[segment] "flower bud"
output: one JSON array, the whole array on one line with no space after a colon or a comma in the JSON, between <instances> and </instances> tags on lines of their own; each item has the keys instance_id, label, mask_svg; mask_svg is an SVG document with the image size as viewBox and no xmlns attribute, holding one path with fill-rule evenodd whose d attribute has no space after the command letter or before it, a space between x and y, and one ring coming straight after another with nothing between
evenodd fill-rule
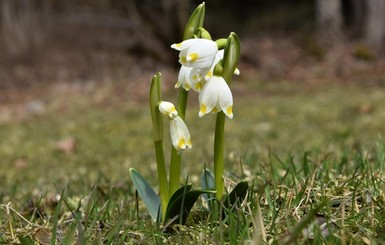
<instances>
[{"instance_id":1,"label":"flower bud","mask_svg":"<svg viewBox=\"0 0 385 245\"><path fill-rule=\"evenodd\" d=\"M172 120L179 115L174 105L170 102L165 101L161 101L159 104L159 110L163 115L167 117L171 120Z\"/></svg>"}]
</instances>

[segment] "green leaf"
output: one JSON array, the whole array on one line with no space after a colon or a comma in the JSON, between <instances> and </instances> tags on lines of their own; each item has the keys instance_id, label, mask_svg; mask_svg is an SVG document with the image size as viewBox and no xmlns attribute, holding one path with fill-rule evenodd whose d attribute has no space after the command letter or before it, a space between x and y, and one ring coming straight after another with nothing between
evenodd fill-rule
<instances>
[{"instance_id":1,"label":"green leaf","mask_svg":"<svg viewBox=\"0 0 385 245\"><path fill-rule=\"evenodd\" d=\"M171 219L175 219L169 224L185 224L188 216L194 204L202 193L216 193L208 190L191 190L192 186L190 184L180 187L172 196L168 204L165 219L166 222Z\"/></svg>"},{"instance_id":2,"label":"green leaf","mask_svg":"<svg viewBox=\"0 0 385 245\"><path fill-rule=\"evenodd\" d=\"M158 218L158 214L160 209L160 200L158 196L152 188L145 180L141 174L137 171L135 169L131 168L129 171L131 179L135 187L143 201L148 210L150 215L155 222L161 216L160 214Z\"/></svg>"},{"instance_id":3,"label":"green leaf","mask_svg":"<svg viewBox=\"0 0 385 245\"><path fill-rule=\"evenodd\" d=\"M224 206L227 208L229 208L238 202L242 202L246 196L247 192L249 187L247 181L242 181L238 183L230 193L226 196L225 197L224 202Z\"/></svg>"},{"instance_id":4,"label":"green leaf","mask_svg":"<svg viewBox=\"0 0 385 245\"><path fill-rule=\"evenodd\" d=\"M178 197L182 195L186 192L190 191L192 188L192 184L188 184L184 186L183 186L176 190L172 196L171 197L169 201L169 203L170 203Z\"/></svg>"},{"instance_id":5,"label":"green leaf","mask_svg":"<svg viewBox=\"0 0 385 245\"><path fill-rule=\"evenodd\" d=\"M205 168L202 173L201 178L201 186L202 190L215 190L215 182L214 175L210 170ZM212 211L212 202L215 201L215 196L216 195L203 193L202 196L205 200L207 202L209 210Z\"/></svg>"},{"instance_id":6,"label":"green leaf","mask_svg":"<svg viewBox=\"0 0 385 245\"><path fill-rule=\"evenodd\" d=\"M191 15L186 25L183 37L184 40L193 38L194 33L195 33L198 28L203 26L204 19L205 15L205 3L202 3L197 7Z\"/></svg>"},{"instance_id":7,"label":"green leaf","mask_svg":"<svg viewBox=\"0 0 385 245\"><path fill-rule=\"evenodd\" d=\"M57 227L58 223L59 215L60 214L62 205L65 192L65 189L63 189L59 200L54 212L54 215L52 221L53 224L51 232L52 232L51 243L52 245L56 244L57 240L57 235L56 237L57 231Z\"/></svg>"}]
</instances>

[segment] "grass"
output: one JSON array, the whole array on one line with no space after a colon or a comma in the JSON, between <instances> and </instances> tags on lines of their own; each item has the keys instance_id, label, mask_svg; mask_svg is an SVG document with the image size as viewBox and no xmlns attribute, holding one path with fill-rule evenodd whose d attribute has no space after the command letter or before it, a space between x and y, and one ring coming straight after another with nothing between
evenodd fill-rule
<instances>
[{"instance_id":1,"label":"grass","mask_svg":"<svg viewBox=\"0 0 385 245\"><path fill-rule=\"evenodd\" d=\"M65 244L152 244L156 243L179 244L237 244L248 243L263 244L265 239L268 243L329 244L379 244L385 242L385 214L383 210L385 203L385 177L384 173L385 147L382 137L385 133L385 114L383 108L385 104L385 92L380 88L356 84L325 86L304 89L285 82L266 84L245 81L235 86L235 90L256 91L256 93L235 94L235 118L226 122L226 161L229 184L246 178L251 186L247 201L241 206L235 207L225 219L214 222L199 202L185 225L166 228L153 223L135 192L128 176L128 168L135 167L155 186L155 158L152 146L150 117L147 104L131 103L130 98L110 99L103 103L95 103L90 94L68 97L64 104L58 105L57 98L47 96L47 108L45 113L0 124L1 187L0 192L0 243L49 244L53 240ZM184 154L184 177L188 172L195 187L205 164L212 169L212 150L214 117L198 119L196 104L192 101L188 111L188 123L193 139L193 150ZM75 148L67 153L57 147L57 142L67 138L75 139Z\"/></svg>"}]
</instances>

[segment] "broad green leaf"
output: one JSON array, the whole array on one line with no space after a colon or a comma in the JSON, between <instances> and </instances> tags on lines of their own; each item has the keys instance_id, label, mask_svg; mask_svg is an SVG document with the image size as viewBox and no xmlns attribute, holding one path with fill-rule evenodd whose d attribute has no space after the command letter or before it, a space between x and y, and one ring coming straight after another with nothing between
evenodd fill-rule
<instances>
[{"instance_id":1,"label":"broad green leaf","mask_svg":"<svg viewBox=\"0 0 385 245\"><path fill-rule=\"evenodd\" d=\"M191 190L191 184L183 186L176 191L170 199L167 208L165 219L165 221L175 218L170 224L185 224L188 216L194 204L202 193L214 193L216 192L205 190Z\"/></svg>"},{"instance_id":2,"label":"broad green leaf","mask_svg":"<svg viewBox=\"0 0 385 245\"><path fill-rule=\"evenodd\" d=\"M182 195L186 192L191 190L192 188L192 184L188 184L186 185L181 187L174 192L169 201L169 203L173 202L175 199L181 195Z\"/></svg>"},{"instance_id":3,"label":"broad green leaf","mask_svg":"<svg viewBox=\"0 0 385 245\"><path fill-rule=\"evenodd\" d=\"M155 222L158 218L158 215L160 207L160 200L158 196L152 188L145 180L141 174L137 171L135 169L131 168L129 171L131 179L135 187L143 201L148 210L150 215Z\"/></svg>"},{"instance_id":4,"label":"broad green leaf","mask_svg":"<svg viewBox=\"0 0 385 245\"><path fill-rule=\"evenodd\" d=\"M226 196L225 197L224 202L224 206L228 208L235 204L237 201L242 202L246 196L247 192L249 187L247 182L246 181L242 181L238 183L230 193Z\"/></svg>"}]
</instances>

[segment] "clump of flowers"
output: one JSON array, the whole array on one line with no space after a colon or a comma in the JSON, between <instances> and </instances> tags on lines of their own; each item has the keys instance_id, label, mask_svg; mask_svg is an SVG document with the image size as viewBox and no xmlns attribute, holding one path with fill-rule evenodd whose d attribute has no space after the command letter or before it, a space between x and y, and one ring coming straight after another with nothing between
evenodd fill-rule
<instances>
[{"instance_id":1,"label":"clump of flowers","mask_svg":"<svg viewBox=\"0 0 385 245\"><path fill-rule=\"evenodd\" d=\"M184 223L193 205L200 196L211 197L211 207L222 202L228 205L232 200L225 191L223 179L224 173L224 137L225 119L233 119L233 97L230 88L233 75L239 75L240 71L236 68L239 59L240 51L240 44L237 34L231 33L227 38L223 38L213 41L208 31L203 28L205 12L205 4L203 3L197 7L188 20L182 41L171 45L172 49L179 51L179 62L181 66L176 84L179 94L176 106L172 103L162 99L161 88L161 74L159 73L153 77L150 89L150 107L153 125L154 148L155 148L159 186L159 197L155 192L138 172L134 169L130 169L130 175L135 187L148 209L153 219L165 223L171 219L173 223ZM202 117L208 114L216 114L214 149L214 172L204 169L202 176L202 189L192 189L191 184L181 185L181 171L182 155L184 151L192 149L192 142L189 130L184 120L185 116L188 94L192 90L199 93L199 107L198 116ZM169 121L171 140L172 144L169 171L166 168L163 146L163 121L164 117ZM248 186L246 182L240 182L233 191L235 196L241 198L245 197Z\"/></svg>"}]
</instances>

